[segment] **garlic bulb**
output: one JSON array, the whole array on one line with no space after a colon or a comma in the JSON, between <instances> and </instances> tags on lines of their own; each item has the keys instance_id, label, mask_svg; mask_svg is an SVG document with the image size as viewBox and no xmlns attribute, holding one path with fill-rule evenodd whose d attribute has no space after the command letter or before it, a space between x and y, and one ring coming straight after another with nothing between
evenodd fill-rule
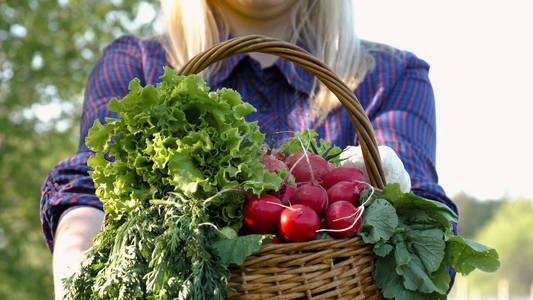
<instances>
[{"instance_id":1,"label":"garlic bulb","mask_svg":"<svg viewBox=\"0 0 533 300\"><path fill-rule=\"evenodd\" d=\"M409 174L406 171L402 162L394 150L387 146L379 146L378 148L385 177L386 183L399 183L402 192L406 193L411 190L411 182ZM360 169L365 175L367 181L369 182L369 179L364 162L363 155L360 146L348 146L340 155L341 162L340 163L341 166L354 167Z\"/></svg>"}]
</instances>

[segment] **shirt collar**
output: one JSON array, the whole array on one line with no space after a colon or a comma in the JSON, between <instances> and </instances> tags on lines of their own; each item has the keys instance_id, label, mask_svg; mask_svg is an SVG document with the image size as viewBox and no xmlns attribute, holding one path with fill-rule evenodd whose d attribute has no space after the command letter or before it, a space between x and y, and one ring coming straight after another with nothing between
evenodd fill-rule
<instances>
[{"instance_id":1,"label":"shirt collar","mask_svg":"<svg viewBox=\"0 0 533 300\"><path fill-rule=\"evenodd\" d=\"M313 75L302 67L298 65L281 58L280 58L275 62L274 66L277 67L289 84L299 91L310 95L313 87ZM252 62L256 62L247 54L239 54L227 58L221 61L219 70L210 78L211 85L215 86L228 78L238 64L244 59L248 59ZM297 46L299 46L305 49L299 42Z\"/></svg>"},{"instance_id":2,"label":"shirt collar","mask_svg":"<svg viewBox=\"0 0 533 300\"><path fill-rule=\"evenodd\" d=\"M210 81L213 86L215 86L223 81L227 78L228 78L231 73L238 63L242 60L247 56L249 55L245 54L237 54L239 55L234 55L220 61L220 65L219 68L216 73L211 76Z\"/></svg>"},{"instance_id":3,"label":"shirt collar","mask_svg":"<svg viewBox=\"0 0 533 300\"><path fill-rule=\"evenodd\" d=\"M313 87L313 82L314 78L312 74L300 66L287 60L279 58L275 64L278 68L289 84L295 88L299 91L308 95L310 95Z\"/></svg>"}]
</instances>

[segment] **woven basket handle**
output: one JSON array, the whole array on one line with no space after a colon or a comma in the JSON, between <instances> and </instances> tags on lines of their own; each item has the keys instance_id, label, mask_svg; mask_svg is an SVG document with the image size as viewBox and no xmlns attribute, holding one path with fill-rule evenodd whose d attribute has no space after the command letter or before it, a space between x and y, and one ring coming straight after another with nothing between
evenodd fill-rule
<instances>
[{"instance_id":1,"label":"woven basket handle","mask_svg":"<svg viewBox=\"0 0 533 300\"><path fill-rule=\"evenodd\" d=\"M207 68L211 64L231 56L242 53L255 52L259 52L278 56L297 64L316 76L330 91L334 93L339 100L347 110L358 135L367 171L372 185L378 188L382 189L386 184L379 154L372 126L361 105L351 90L323 63L301 48L290 43L263 36L255 35L234 38L219 44L204 52L199 54L190 60L177 74L186 75L196 74Z\"/></svg>"}]
</instances>

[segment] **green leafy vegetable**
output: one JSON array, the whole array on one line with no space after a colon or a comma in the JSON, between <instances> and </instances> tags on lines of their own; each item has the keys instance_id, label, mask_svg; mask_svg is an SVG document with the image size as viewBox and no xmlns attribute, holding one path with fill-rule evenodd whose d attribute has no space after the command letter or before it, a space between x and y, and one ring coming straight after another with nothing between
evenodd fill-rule
<instances>
[{"instance_id":1,"label":"green leafy vegetable","mask_svg":"<svg viewBox=\"0 0 533 300\"><path fill-rule=\"evenodd\" d=\"M242 265L247 256L260 249L260 246L266 241L271 240L274 236L266 235L251 234L251 235L240 236L232 239L225 239L218 241L213 244L213 248L216 250L218 255L221 259L221 264L226 267L233 263L233 264Z\"/></svg>"},{"instance_id":2,"label":"green leafy vegetable","mask_svg":"<svg viewBox=\"0 0 533 300\"><path fill-rule=\"evenodd\" d=\"M243 189L252 194L259 195L270 190L277 190L283 179L277 174L266 171L261 163L264 137L256 123L245 122L244 117L256 109L243 101L238 93L228 89L210 91L199 76L176 76L173 70L166 68L161 82L156 86L141 87L138 79L132 80L129 85L130 93L121 100L111 99L109 109L118 113L120 117L107 119L105 125L95 122L86 139L87 146L97 153L87 161L93 170L90 174L94 181L97 195L103 203L106 215L105 228L96 238L94 246L87 253L80 272L66 281L69 299L171 299L223 299L227 293L230 273L227 268L229 263L242 263L245 257L260 247L264 237L251 235L230 240L220 240L221 235L215 227L239 230L242 224L245 195L230 189Z\"/></svg>"},{"instance_id":3,"label":"green leafy vegetable","mask_svg":"<svg viewBox=\"0 0 533 300\"><path fill-rule=\"evenodd\" d=\"M498 256L496 250L452 234L451 227L453 222L457 222L457 215L446 206L438 202L427 200L410 193L402 193L398 184L390 184L378 195L368 201L363 216L363 224L359 233L363 240L368 243L374 244L374 252L377 256L375 279L377 284L381 289L384 297L401 300L414 299L445 299L451 280L446 266L450 266L466 275L476 268L490 272L495 271L499 266ZM367 198L369 193L364 193L363 198Z\"/></svg>"},{"instance_id":4,"label":"green leafy vegetable","mask_svg":"<svg viewBox=\"0 0 533 300\"><path fill-rule=\"evenodd\" d=\"M452 222L457 222L457 215L444 204L436 201L429 201L423 198L419 197L412 193L402 193L399 184L389 184L383 191L380 196L388 200L396 209L399 215L407 218L414 223L428 223L441 226L449 229Z\"/></svg>"},{"instance_id":5,"label":"green leafy vegetable","mask_svg":"<svg viewBox=\"0 0 533 300\"><path fill-rule=\"evenodd\" d=\"M449 250L451 254L451 263L455 268L456 270L466 276L476 268L486 272L494 272L499 268L500 264L498 260L498 255L495 249L490 248L486 246L459 236L448 236L447 244L449 245Z\"/></svg>"},{"instance_id":6,"label":"green leafy vegetable","mask_svg":"<svg viewBox=\"0 0 533 300\"><path fill-rule=\"evenodd\" d=\"M300 132L295 132L293 137L290 138L278 148L280 152L286 152L290 154L304 149L306 150L322 156L327 156L329 160L334 158L338 156L341 152L340 148L331 144L323 139L319 139L318 144L316 138L318 137L318 133L312 129L306 129Z\"/></svg>"},{"instance_id":7,"label":"green leafy vegetable","mask_svg":"<svg viewBox=\"0 0 533 300\"><path fill-rule=\"evenodd\" d=\"M379 198L373 200L372 205L369 205L365 210L363 216L363 222L359 233L365 243L375 244L380 242L389 240L398 225L398 217L394 208L387 200Z\"/></svg>"}]
</instances>

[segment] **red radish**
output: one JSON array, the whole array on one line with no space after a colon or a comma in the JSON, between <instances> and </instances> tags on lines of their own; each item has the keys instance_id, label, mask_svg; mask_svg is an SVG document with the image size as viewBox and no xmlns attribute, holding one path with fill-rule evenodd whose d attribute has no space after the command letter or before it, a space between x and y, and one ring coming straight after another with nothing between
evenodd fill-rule
<instances>
[{"instance_id":1,"label":"red radish","mask_svg":"<svg viewBox=\"0 0 533 300\"><path fill-rule=\"evenodd\" d=\"M277 236L273 238L271 242L273 244L281 244L285 242L279 237Z\"/></svg>"},{"instance_id":2,"label":"red radish","mask_svg":"<svg viewBox=\"0 0 533 300\"><path fill-rule=\"evenodd\" d=\"M283 208L280 200L274 196L270 195L262 195L260 198L254 197L247 202L244 209L244 224L253 232L261 234L274 233L277 228L279 217L284 208Z\"/></svg>"},{"instance_id":3,"label":"red radish","mask_svg":"<svg viewBox=\"0 0 533 300\"><path fill-rule=\"evenodd\" d=\"M275 156L271 155L264 154L262 158L261 162L265 167L268 171L272 173L279 169L287 169L287 165L282 161L276 158Z\"/></svg>"},{"instance_id":4,"label":"red radish","mask_svg":"<svg viewBox=\"0 0 533 300\"><path fill-rule=\"evenodd\" d=\"M328 204L328 195L325 189L319 185L312 183L305 183L297 188L295 193L292 199L292 204L301 204L306 205L313 209L319 216L323 213L326 208Z\"/></svg>"},{"instance_id":5,"label":"red radish","mask_svg":"<svg viewBox=\"0 0 533 300\"><path fill-rule=\"evenodd\" d=\"M336 167L338 168L331 169L328 173L323 176L322 181L323 179L322 186L326 189L328 189L335 184L341 181L348 181L353 182L354 180L363 182L366 181L364 175L362 171L356 168L350 167ZM364 190L364 185L361 184L363 188Z\"/></svg>"},{"instance_id":6,"label":"red radish","mask_svg":"<svg viewBox=\"0 0 533 300\"><path fill-rule=\"evenodd\" d=\"M344 238L353 237L357 232L361 226L362 222L361 213L361 207L357 208L349 202L345 201L339 201L331 204L328 208L325 215L325 219L327 228L332 230L326 230L332 237L339 238Z\"/></svg>"},{"instance_id":7,"label":"red radish","mask_svg":"<svg viewBox=\"0 0 533 300\"><path fill-rule=\"evenodd\" d=\"M314 179L320 183L324 175L329 172L330 168L329 162L319 155L308 152L301 150L290 155L285 161L295 179L296 183L304 182L308 182ZM308 156L306 158L305 152Z\"/></svg>"},{"instance_id":8,"label":"red radish","mask_svg":"<svg viewBox=\"0 0 533 300\"><path fill-rule=\"evenodd\" d=\"M346 181L340 181L328 189L327 192L329 203L330 204L334 202L341 201L347 201L351 203L356 206L359 206L359 199L360 195L363 190L360 188L360 184L358 183Z\"/></svg>"},{"instance_id":9,"label":"red radish","mask_svg":"<svg viewBox=\"0 0 533 300\"><path fill-rule=\"evenodd\" d=\"M314 239L320 226L320 219L313 209L305 205L297 204L284 209L279 218L279 229L284 238L292 242L302 242Z\"/></svg>"},{"instance_id":10,"label":"red radish","mask_svg":"<svg viewBox=\"0 0 533 300\"><path fill-rule=\"evenodd\" d=\"M283 205L288 206L292 204L292 199L297 189L297 187L292 185L286 184L284 184L279 191L275 192L274 196L278 197Z\"/></svg>"}]
</instances>

